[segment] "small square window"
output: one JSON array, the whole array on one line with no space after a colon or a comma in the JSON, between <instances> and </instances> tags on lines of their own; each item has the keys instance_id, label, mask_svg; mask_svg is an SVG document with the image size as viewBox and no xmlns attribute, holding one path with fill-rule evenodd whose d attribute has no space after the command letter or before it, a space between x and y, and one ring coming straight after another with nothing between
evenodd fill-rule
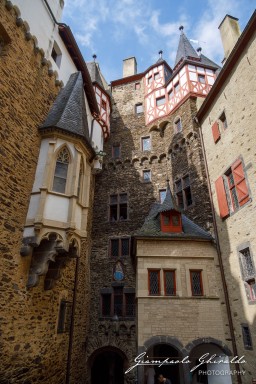
<instances>
[{"instance_id":1,"label":"small square window","mask_svg":"<svg viewBox=\"0 0 256 384\"><path fill-rule=\"evenodd\" d=\"M161 97L160 97L156 99L156 105L159 106L164 105L166 101L165 98L165 96Z\"/></svg>"},{"instance_id":2,"label":"small square window","mask_svg":"<svg viewBox=\"0 0 256 384\"><path fill-rule=\"evenodd\" d=\"M168 98L169 100L173 98L174 94L173 89L171 89L168 94Z\"/></svg>"},{"instance_id":3,"label":"small square window","mask_svg":"<svg viewBox=\"0 0 256 384\"><path fill-rule=\"evenodd\" d=\"M136 104L135 107L136 114L140 114L143 113L143 106L141 102L140 104Z\"/></svg>"},{"instance_id":4,"label":"small square window","mask_svg":"<svg viewBox=\"0 0 256 384\"><path fill-rule=\"evenodd\" d=\"M226 129L228 126L225 113L224 111L219 118L219 119L221 122L224 129Z\"/></svg>"},{"instance_id":5,"label":"small square window","mask_svg":"<svg viewBox=\"0 0 256 384\"><path fill-rule=\"evenodd\" d=\"M148 84L151 84L153 79L151 75L148 79Z\"/></svg>"},{"instance_id":6,"label":"small square window","mask_svg":"<svg viewBox=\"0 0 256 384\"><path fill-rule=\"evenodd\" d=\"M151 180L151 171L149 170L143 170L143 180L146 182L150 182Z\"/></svg>"},{"instance_id":7,"label":"small square window","mask_svg":"<svg viewBox=\"0 0 256 384\"><path fill-rule=\"evenodd\" d=\"M180 118L176 120L174 124L175 124L175 132L178 133L182 131L182 125L181 120Z\"/></svg>"},{"instance_id":8,"label":"small square window","mask_svg":"<svg viewBox=\"0 0 256 384\"><path fill-rule=\"evenodd\" d=\"M120 144L116 144L112 146L112 156L115 160L116 159L120 158Z\"/></svg>"},{"instance_id":9,"label":"small square window","mask_svg":"<svg viewBox=\"0 0 256 384\"><path fill-rule=\"evenodd\" d=\"M199 74L198 75L198 80L201 84L205 84L206 80L205 82L205 75Z\"/></svg>"},{"instance_id":10,"label":"small square window","mask_svg":"<svg viewBox=\"0 0 256 384\"><path fill-rule=\"evenodd\" d=\"M61 51L57 43L56 42L55 40L54 43L51 54L52 59L55 61L56 65L60 68L61 61L62 55Z\"/></svg>"},{"instance_id":11,"label":"small square window","mask_svg":"<svg viewBox=\"0 0 256 384\"><path fill-rule=\"evenodd\" d=\"M150 151L151 149L151 139L149 136L147 137L142 138L142 151Z\"/></svg>"},{"instance_id":12,"label":"small square window","mask_svg":"<svg viewBox=\"0 0 256 384\"><path fill-rule=\"evenodd\" d=\"M251 335L249 327L247 324L242 324L242 332L243 336L244 348L248 350L252 350L253 348Z\"/></svg>"},{"instance_id":13,"label":"small square window","mask_svg":"<svg viewBox=\"0 0 256 384\"><path fill-rule=\"evenodd\" d=\"M175 93L177 93L179 91L180 87L180 83L178 81L174 86Z\"/></svg>"},{"instance_id":14,"label":"small square window","mask_svg":"<svg viewBox=\"0 0 256 384\"><path fill-rule=\"evenodd\" d=\"M202 276L202 271L191 270L190 272L191 286L192 296L202 296L203 294Z\"/></svg>"},{"instance_id":15,"label":"small square window","mask_svg":"<svg viewBox=\"0 0 256 384\"><path fill-rule=\"evenodd\" d=\"M154 80L158 80L160 77L160 76L159 72L158 72L154 74Z\"/></svg>"},{"instance_id":16,"label":"small square window","mask_svg":"<svg viewBox=\"0 0 256 384\"><path fill-rule=\"evenodd\" d=\"M166 189L160 189L159 192L159 199L162 204L164 200L165 200L166 194Z\"/></svg>"},{"instance_id":17,"label":"small square window","mask_svg":"<svg viewBox=\"0 0 256 384\"><path fill-rule=\"evenodd\" d=\"M141 84L138 82L136 83L135 84L135 90L139 90L141 88Z\"/></svg>"}]
</instances>

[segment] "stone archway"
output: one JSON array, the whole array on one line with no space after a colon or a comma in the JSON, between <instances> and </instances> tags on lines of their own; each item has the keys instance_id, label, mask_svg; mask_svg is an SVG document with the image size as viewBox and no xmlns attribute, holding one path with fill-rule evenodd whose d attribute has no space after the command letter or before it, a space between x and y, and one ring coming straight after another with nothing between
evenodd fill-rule
<instances>
[{"instance_id":1,"label":"stone archway","mask_svg":"<svg viewBox=\"0 0 256 384\"><path fill-rule=\"evenodd\" d=\"M164 361L167 357L168 359L174 361L179 361L183 359L186 355L182 344L177 338L169 336L154 336L145 342L143 347L139 348L139 353L146 352L144 360ZM186 384L185 378L186 374L185 373L186 369L182 364L178 364L174 363L172 364L165 364L158 368L158 363L154 365L156 376L161 373L166 377L170 379L172 383L179 384ZM138 369L138 373L139 383L144 383L144 377L146 370L146 366L139 366Z\"/></svg>"},{"instance_id":2,"label":"stone archway","mask_svg":"<svg viewBox=\"0 0 256 384\"><path fill-rule=\"evenodd\" d=\"M124 353L119 349L115 347L107 346L98 349L92 354L89 360L89 364L91 380L90 383L93 384L126 384L126 379L124 373L128 365L128 360Z\"/></svg>"}]
</instances>

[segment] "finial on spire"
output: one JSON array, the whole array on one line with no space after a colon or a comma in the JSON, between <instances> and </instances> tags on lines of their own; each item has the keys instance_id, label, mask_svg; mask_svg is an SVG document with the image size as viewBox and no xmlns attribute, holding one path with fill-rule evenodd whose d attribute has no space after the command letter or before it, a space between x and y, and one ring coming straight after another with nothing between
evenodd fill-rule
<instances>
[{"instance_id":1,"label":"finial on spire","mask_svg":"<svg viewBox=\"0 0 256 384\"><path fill-rule=\"evenodd\" d=\"M94 53L93 56L92 56L94 60L94 63L97 57L96 53L95 55Z\"/></svg>"},{"instance_id":2,"label":"finial on spire","mask_svg":"<svg viewBox=\"0 0 256 384\"><path fill-rule=\"evenodd\" d=\"M182 35L183 33L184 28L182 24L179 28L179 29L181 32Z\"/></svg>"},{"instance_id":3,"label":"finial on spire","mask_svg":"<svg viewBox=\"0 0 256 384\"><path fill-rule=\"evenodd\" d=\"M162 57L163 51L161 50L157 53L159 54L159 58L162 59Z\"/></svg>"}]
</instances>

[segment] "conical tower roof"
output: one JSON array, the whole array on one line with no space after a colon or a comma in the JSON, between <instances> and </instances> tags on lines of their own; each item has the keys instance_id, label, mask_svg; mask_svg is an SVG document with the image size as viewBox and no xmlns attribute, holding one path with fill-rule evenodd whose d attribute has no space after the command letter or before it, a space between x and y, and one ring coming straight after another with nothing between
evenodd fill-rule
<instances>
[{"instance_id":1,"label":"conical tower roof","mask_svg":"<svg viewBox=\"0 0 256 384\"><path fill-rule=\"evenodd\" d=\"M59 93L44 123L39 128L39 130L43 130L47 128L55 127L67 132L73 134L80 136L88 141L89 139L89 133L86 109L85 98L84 93L83 80L81 72L77 72L71 75L66 85Z\"/></svg>"},{"instance_id":2,"label":"conical tower roof","mask_svg":"<svg viewBox=\"0 0 256 384\"><path fill-rule=\"evenodd\" d=\"M178 207L177 207L170 188L169 180L167 180L167 187L166 194L165 198L158 211L158 213L164 212L172 210L180 211Z\"/></svg>"},{"instance_id":3,"label":"conical tower roof","mask_svg":"<svg viewBox=\"0 0 256 384\"><path fill-rule=\"evenodd\" d=\"M198 59L199 59L199 57L196 51L193 47L190 42L186 36L183 31L183 27L180 27L181 33L175 62L175 66L179 63L182 58L185 59L189 58L187 57L192 57Z\"/></svg>"}]
</instances>

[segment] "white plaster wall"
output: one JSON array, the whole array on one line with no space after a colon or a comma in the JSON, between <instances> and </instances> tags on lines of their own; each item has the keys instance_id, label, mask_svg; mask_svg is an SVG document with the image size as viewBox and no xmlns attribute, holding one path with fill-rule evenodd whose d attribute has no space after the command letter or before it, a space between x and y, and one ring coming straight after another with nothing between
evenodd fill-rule
<instances>
[{"instance_id":1,"label":"white plaster wall","mask_svg":"<svg viewBox=\"0 0 256 384\"><path fill-rule=\"evenodd\" d=\"M14 0L13 4L18 6L21 13L21 18L28 23L30 29L30 33L35 36L38 42L38 47L44 50L46 59L50 61L52 65L52 69L58 73L58 77L65 85L71 74L77 71L76 67L71 58L59 34L57 25L54 25L54 22L43 0ZM56 65L55 61L51 58L51 54L54 41L56 41L62 53L60 68ZM49 4L58 22L61 22L61 17L62 11L58 0L49 0Z\"/></svg>"},{"instance_id":2,"label":"white plaster wall","mask_svg":"<svg viewBox=\"0 0 256 384\"><path fill-rule=\"evenodd\" d=\"M38 192L39 190L40 187L41 189L43 182L43 178L46 164L48 152L49 144L50 139L48 138L44 139L42 139L41 143L39 156L37 166L34 184L33 187L32 192Z\"/></svg>"},{"instance_id":3,"label":"white plaster wall","mask_svg":"<svg viewBox=\"0 0 256 384\"><path fill-rule=\"evenodd\" d=\"M92 144L95 149L97 145L97 152L101 150L103 150L103 138L102 129L98 122L95 119L93 123L93 127Z\"/></svg>"},{"instance_id":4,"label":"white plaster wall","mask_svg":"<svg viewBox=\"0 0 256 384\"><path fill-rule=\"evenodd\" d=\"M27 220L34 219L35 219L38 210L40 199L40 195L39 193L35 195L31 195L29 207L27 216Z\"/></svg>"},{"instance_id":5,"label":"white plaster wall","mask_svg":"<svg viewBox=\"0 0 256 384\"><path fill-rule=\"evenodd\" d=\"M44 218L50 220L59 221L65 223L67 222L68 218L69 199L67 197L58 195L52 195L48 194L46 198L44 213Z\"/></svg>"}]
</instances>

